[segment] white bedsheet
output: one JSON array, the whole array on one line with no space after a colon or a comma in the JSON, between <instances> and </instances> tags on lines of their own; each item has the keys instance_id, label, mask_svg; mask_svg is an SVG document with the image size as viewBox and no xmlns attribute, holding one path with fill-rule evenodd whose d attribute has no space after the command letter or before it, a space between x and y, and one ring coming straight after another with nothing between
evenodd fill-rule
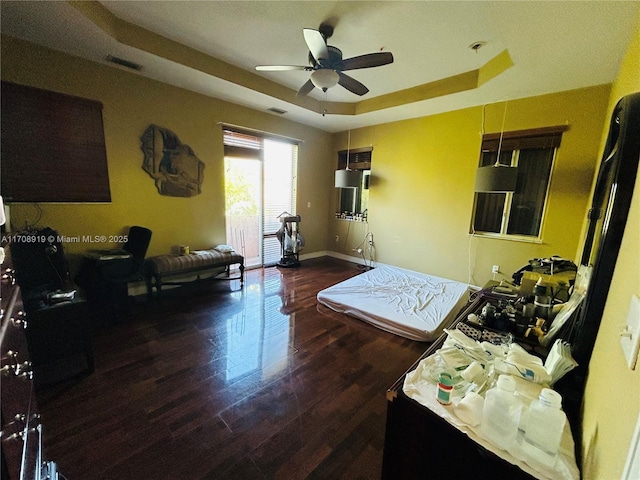
<instances>
[{"instance_id":1,"label":"white bedsheet","mask_svg":"<svg viewBox=\"0 0 640 480\"><path fill-rule=\"evenodd\" d=\"M363 320L383 330L417 341L434 341L467 301L467 284L430 275L390 266L380 266L320 291L317 295L318 301L331 309Z\"/></svg>"}]
</instances>

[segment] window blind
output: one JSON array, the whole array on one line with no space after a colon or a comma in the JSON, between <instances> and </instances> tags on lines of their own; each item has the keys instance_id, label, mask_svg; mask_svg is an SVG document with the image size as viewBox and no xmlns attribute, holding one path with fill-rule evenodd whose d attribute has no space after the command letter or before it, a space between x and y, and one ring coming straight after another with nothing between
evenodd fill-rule
<instances>
[{"instance_id":1,"label":"window blind","mask_svg":"<svg viewBox=\"0 0 640 480\"><path fill-rule=\"evenodd\" d=\"M265 139L264 144L265 148L263 170L264 179L263 192L263 264L268 265L277 262L281 257L281 245L275 234L280 229L281 223L278 216L284 212L295 214L296 202L297 167L298 146Z\"/></svg>"},{"instance_id":2,"label":"window blind","mask_svg":"<svg viewBox=\"0 0 640 480\"><path fill-rule=\"evenodd\" d=\"M225 156L234 157L262 160L262 151L263 139L254 135L252 135L236 131L224 129L223 132L223 139Z\"/></svg>"},{"instance_id":3,"label":"window blind","mask_svg":"<svg viewBox=\"0 0 640 480\"><path fill-rule=\"evenodd\" d=\"M101 103L96 101L2 81L1 86L1 148L0 165L2 194L6 202L111 202Z\"/></svg>"}]
</instances>

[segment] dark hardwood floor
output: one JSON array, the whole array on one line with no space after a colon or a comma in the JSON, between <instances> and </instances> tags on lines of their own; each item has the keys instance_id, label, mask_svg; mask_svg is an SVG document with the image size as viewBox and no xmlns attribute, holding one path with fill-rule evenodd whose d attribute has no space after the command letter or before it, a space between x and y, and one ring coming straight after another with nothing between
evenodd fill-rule
<instances>
[{"instance_id":1,"label":"dark hardwood floor","mask_svg":"<svg viewBox=\"0 0 640 480\"><path fill-rule=\"evenodd\" d=\"M87 377L51 386L37 393L42 418L46 459L55 460L68 480L209 479L380 479L386 412L385 391L429 345L397 337L317 304L316 292L361 272L354 264L326 257L303 262L299 268L286 269L270 268L247 271L244 289L238 282L208 282L167 292L160 300L149 303L140 300L114 323L96 326L93 336L97 371Z\"/></svg>"}]
</instances>

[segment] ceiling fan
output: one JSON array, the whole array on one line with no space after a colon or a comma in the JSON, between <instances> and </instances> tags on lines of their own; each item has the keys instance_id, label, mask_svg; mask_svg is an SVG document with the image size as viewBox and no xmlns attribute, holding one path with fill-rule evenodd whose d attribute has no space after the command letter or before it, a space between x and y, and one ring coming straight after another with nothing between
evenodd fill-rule
<instances>
[{"instance_id":1,"label":"ceiling fan","mask_svg":"<svg viewBox=\"0 0 640 480\"><path fill-rule=\"evenodd\" d=\"M325 92L337 84L353 93L362 96L370 90L360 82L345 74L344 71L382 66L393 62L393 55L389 52L380 52L361 55L343 60L341 50L333 46L327 45L327 39L332 36L334 29L332 25L323 22L317 30L305 28L303 32L304 38L309 50L309 66L285 65L267 65L254 67L259 71L276 71L299 70L311 71L311 78L297 91L297 96L307 95L316 87Z\"/></svg>"}]
</instances>

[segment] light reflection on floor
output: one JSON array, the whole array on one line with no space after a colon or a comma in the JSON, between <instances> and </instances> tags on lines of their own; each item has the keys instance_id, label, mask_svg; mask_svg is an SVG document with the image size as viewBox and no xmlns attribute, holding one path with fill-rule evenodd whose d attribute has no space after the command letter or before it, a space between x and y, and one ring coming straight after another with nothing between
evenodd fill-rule
<instances>
[{"instance_id":1,"label":"light reflection on floor","mask_svg":"<svg viewBox=\"0 0 640 480\"><path fill-rule=\"evenodd\" d=\"M226 319L227 360L226 378L228 382L259 371L262 381L278 374L289 367L290 342L292 338L296 315L283 313L287 298L282 286L281 274L277 268L268 268L263 270L263 282L252 280L251 275L247 275L246 284L242 291L233 293L242 301L242 307L229 315Z\"/></svg>"}]
</instances>

